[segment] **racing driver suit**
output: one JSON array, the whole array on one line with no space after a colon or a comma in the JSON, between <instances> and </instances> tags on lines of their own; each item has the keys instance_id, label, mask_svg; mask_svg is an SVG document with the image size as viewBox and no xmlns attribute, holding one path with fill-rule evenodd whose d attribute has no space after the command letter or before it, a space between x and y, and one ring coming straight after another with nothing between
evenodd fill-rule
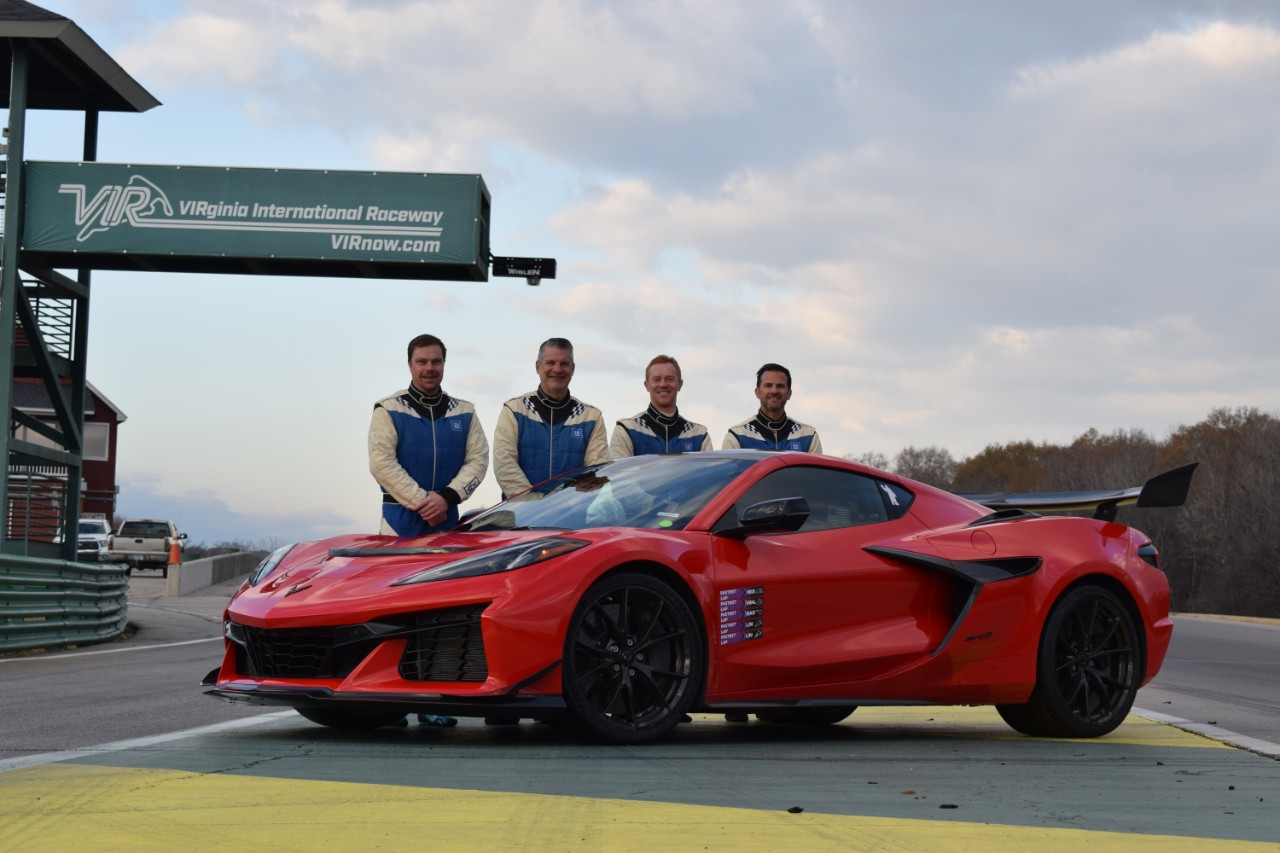
<instances>
[{"instance_id":1,"label":"racing driver suit","mask_svg":"<svg viewBox=\"0 0 1280 853\"><path fill-rule=\"evenodd\" d=\"M610 461L602 414L599 410L570 396L561 401L553 400L539 389L507 401L501 409L494 436L493 457L494 472L505 499L567 471ZM552 485L539 487L536 492L548 492Z\"/></svg>"},{"instance_id":2,"label":"racing driver suit","mask_svg":"<svg viewBox=\"0 0 1280 853\"><path fill-rule=\"evenodd\" d=\"M368 437L369 467L383 492L381 533L390 535L419 536L451 529L458 521L458 505L471 496L482 481L488 468L488 444L472 404L445 394L442 390L432 397L410 387L375 403ZM429 525L416 512L431 491L439 493L449 506L446 519L438 525Z\"/></svg>"},{"instance_id":3,"label":"racing driver suit","mask_svg":"<svg viewBox=\"0 0 1280 853\"><path fill-rule=\"evenodd\" d=\"M738 449L785 450L808 452L822 454L821 443L816 429L811 426L794 421L786 416L780 421L771 421L760 411L755 416L730 428L726 434L721 449Z\"/></svg>"},{"instance_id":4,"label":"racing driver suit","mask_svg":"<svg viewBox=\"0 0 1280 853\"><path fill-rule=\"evenodd\" d=\"M705 426L685 420L677 411L669 416L662 413L651 404L645 411L633 417L620 420L615 425L610 445L611 458L618 459L637 455L705 451L712 450L713 446Z\"/></svg>"}]
</instances>

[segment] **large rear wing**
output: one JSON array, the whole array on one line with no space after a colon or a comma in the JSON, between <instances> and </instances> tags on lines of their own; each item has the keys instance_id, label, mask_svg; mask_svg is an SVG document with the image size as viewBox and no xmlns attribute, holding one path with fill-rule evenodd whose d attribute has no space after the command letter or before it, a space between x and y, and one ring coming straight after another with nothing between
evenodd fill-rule
<instances>
[{"instance_id":1,"label":"large rear wing","mask_svg":"<svg viewBox=\"0 0 1280 853\"><path fill-rule=\"evenodd\" d=\"M956 493L961 497L994 510L1026 510L1038 512L1071 511L1094 509L1094 517L1106 521L1114 521L1118 506L1135 505L1142 507L1175 507L1185 503L1192 477L1198 463L1194 462L1154 476L1141 486L1115 490L1038 493Z\"/></svg>"}]
</instances>

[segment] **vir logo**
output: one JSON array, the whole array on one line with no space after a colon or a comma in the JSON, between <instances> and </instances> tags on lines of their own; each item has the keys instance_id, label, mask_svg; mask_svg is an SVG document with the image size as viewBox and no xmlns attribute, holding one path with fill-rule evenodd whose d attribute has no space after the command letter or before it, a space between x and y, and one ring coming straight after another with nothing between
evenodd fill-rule
<instances>
[{"instance_id":1,"label":"vir logo","mask_svg":"<svg viewBox=\"0 0 1280 853\"><path fill-rule=\"evenodd\" d=\"M158 206L167 217L173 217L174 210L164 191L148 179L139 175L132 175L127 185L103 185L90 201L84 184L62 184L58 191L74 195L76 204L74 224L81 227L76 240L82 242L95 233L108 230L126 220L133 226L145 226L144 217L156 215Z\"/></svg>"}]
</instances>

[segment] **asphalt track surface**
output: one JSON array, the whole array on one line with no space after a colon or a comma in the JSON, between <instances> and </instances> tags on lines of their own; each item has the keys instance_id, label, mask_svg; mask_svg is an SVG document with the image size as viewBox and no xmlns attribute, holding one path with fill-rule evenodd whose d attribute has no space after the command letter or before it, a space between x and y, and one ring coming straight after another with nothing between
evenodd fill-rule
<instances>
[{"instance_id":1,"label":"asphalt track surface","mask_svg":"<svg viewBox=\"0 0 1280 853\"><path fill-rule=\"evenodd\" d=\"M565 741L545 726L489 727L465 718L453 730L413 726L357 735L311 725L290 711L234 708L205 700L236 713L216 724L45 753L6 750L0 762L0 850L469 850L1028 850L1280 850L1280 760L1135 714L1110 737L1085 741L1033 739L1014 734L990 708L861 708L842 724L813 730L730 722L700 714L664 742L640 747L585 746ZM174 651L172 636L153 650L109 657L130 659ZM0 686L11 680L20 666L0 666Z\"/></svg>"}]
</instances>

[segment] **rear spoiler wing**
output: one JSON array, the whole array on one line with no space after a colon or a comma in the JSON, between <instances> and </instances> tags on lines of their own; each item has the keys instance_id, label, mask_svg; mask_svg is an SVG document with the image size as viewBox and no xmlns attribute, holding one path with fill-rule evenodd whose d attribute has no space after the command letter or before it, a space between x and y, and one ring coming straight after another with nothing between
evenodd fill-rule
<instances>
[{"instance_id":1,"label":"rear spoiler wing","mask_svg":"<svg viewBox=\"0 0 1280 853\"><path fill-rule=\"evenodd\" d=\"M1118 506L1133 505L1150 508L1179 506L1185 503L1192 477L1198 463L1194 462L1154 476L1141 486L1117 490L1039 493L956 493L960 497L994 510L1024 510L1044 512L1094 510L1094 518L1106 521L1114 521Z\"/></svg>"}]
</instances>

